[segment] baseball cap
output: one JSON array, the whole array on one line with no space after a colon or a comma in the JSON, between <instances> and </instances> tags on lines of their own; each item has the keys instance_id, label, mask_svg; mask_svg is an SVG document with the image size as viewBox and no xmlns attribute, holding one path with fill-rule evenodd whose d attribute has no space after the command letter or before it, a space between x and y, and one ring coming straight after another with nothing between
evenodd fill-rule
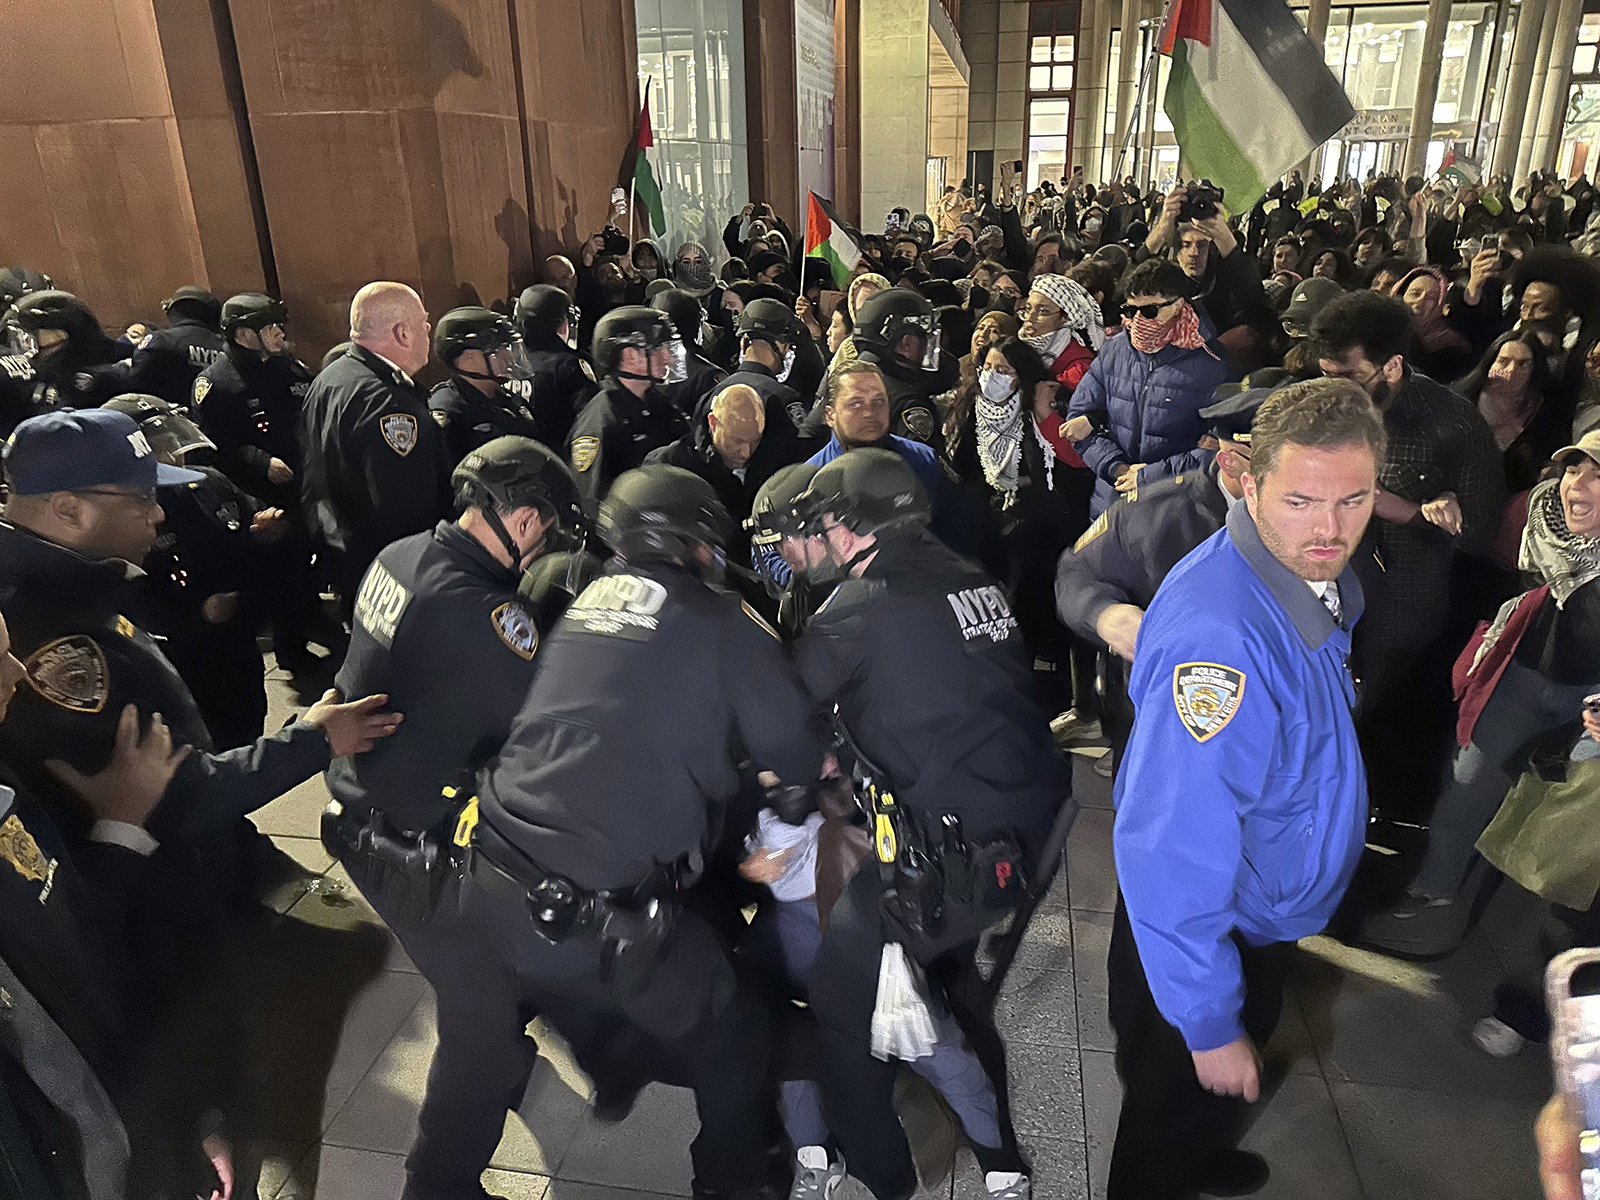
<instances>
[{"instance_id":1,"label":"baseball cap","mask_svg":"<svg viewBox=\"0 0 1600 1200\"><path fill-rule=\"evenodd\" d=\"M1570 465L1571 458L1575 455L1585 455L1600 466L1600 429L1588 431L1575 443L1562 448L1552 455L1552 462L1563 466Z\"/></svg>"},{"instance_id":2,"label":"baseball cap","mask_svg":"<svg viewBox=\"0 0 1600 1200\"><path fill-rule=\"evenodd\" d=\"M27 419L17 426L4 449L5 472L13 492L19 495L42 495L60 491L84 491L105 487L152 488L202 482L202 473L160 463L147 437L132 416L104 408L52 412Z\"/></svg>"}]
</instances>

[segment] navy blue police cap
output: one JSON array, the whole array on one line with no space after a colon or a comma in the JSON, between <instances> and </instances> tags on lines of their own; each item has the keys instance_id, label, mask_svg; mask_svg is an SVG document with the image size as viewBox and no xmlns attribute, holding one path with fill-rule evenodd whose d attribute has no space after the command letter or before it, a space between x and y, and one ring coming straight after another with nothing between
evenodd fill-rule
<instances>
[{"instance_id":1,"label":"navy blue police cap","mask_svg":"<svg viewBox=\"0 0 1600 1200\"><path fill-rule=\"evenodd\" d=\"M58 410L30 418L18 424L4 450L5 473L14 494L25 496L113 487L145 489L201 482L204 476L199 472L160 463L144 432L131 416L110 409Z\"/></svg>"}]
</instances>

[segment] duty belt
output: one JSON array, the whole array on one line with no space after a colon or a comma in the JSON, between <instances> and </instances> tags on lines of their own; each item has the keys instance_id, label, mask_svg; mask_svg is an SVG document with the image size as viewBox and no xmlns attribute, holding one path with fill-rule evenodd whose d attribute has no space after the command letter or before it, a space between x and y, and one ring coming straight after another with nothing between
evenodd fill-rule
<instances>
[{"instance_id":1,"label":"duty belt","mask_svg":"<svg viewBox=\"0 0 1600 1200\"><path fill-rule=\"evenodd\" d=\"M515 850L486 825L480 825L470 851L467 870L476 884L491 894L526 906L538 935L557 945L577 933L621 944L659 936L659 927L669 918L662 895L677 891L681 876L676 864L661 868L643 883L633 888L599 891L583 888L565 876L545 870ZM492 849L485 849L486 840L494 844Z\"/></svg>"}]
</instances>

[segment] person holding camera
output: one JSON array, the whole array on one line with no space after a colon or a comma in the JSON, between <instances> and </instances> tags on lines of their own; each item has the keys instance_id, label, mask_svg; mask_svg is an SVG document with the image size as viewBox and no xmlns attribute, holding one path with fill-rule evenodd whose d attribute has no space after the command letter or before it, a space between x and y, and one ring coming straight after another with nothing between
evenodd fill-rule
<instances>
[{"instance_id":1,"label":"person holding camera","mask_svg":"<svg viewBox=\"0 0 1600 1200\"><path fill-rule=\"evenodd\" d=\"M1223 199L1223 191L1203 181L1190 185L1179 185L1165 198L1159 218L1135 256L1137 263L1164 254L1172 258L1196 286L1192 302L1206 313L1214 329L1221 335L1243 324L1270 330L1274 323L1271 306L1252 258L1242 250L1220 206Z\"/></svg>"}]
</instances>

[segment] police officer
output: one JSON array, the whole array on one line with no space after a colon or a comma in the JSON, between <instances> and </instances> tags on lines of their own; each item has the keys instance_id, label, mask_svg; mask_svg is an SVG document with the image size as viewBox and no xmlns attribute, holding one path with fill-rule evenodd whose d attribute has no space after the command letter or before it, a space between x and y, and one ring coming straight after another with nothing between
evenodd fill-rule
<instances>
[{"instance_id":1,"label":"police officer","mask_svg":"<svg viewBox=\"0 0 1600 1200\"><path fill-rule=\"evenodd\" d=\"M434 388L427 402L434 421L443 429L449 462L453 465L462 461L470 451L495 438L510 435L541 440L543 432L529 407L507 388L515 338L510 319L477 305L453 309L442 316L433 333L433 354L450 372L449 378Z\"/></svg>"},{"instance_id":2,"label":"police officer","mask_svg":"<svg viewBox=\"0 0 1600 1200\"><path fill-rule=\"evenodd\" d=\"M1225 397L1200 413L1210 423L1209 436L1217 441L1217 457L1211 465L1135 489L1110 506L1058 561L1056 576L1056 608L1061 620L1081 636L1105 644L1118 659L1105 662L1107 734L1117 755L1125 745L1132 715L1125 698L1126 664L1132 662L1140 623L1164 577L1184 556L1223 526L1229 507L1243 500L1242 476L1249 466L1251 421L1273 388L1267 387L1237 391L1238 385L1225 383L1217 391Z\"/></svg>"},{"instance_id":3,"label":"police officer","mask_svg":"<svg viewBox=\"0 0 1600 1200\"><path fill-rule=\"evenodd\" d=\"M211 854L201 890L224 891L244 882L226 855L229 845L237 855L242 816L325 769L332 757L364 750L398 723L378 696L340 705L332 691L286 728L241 750L211 755L212 741L189 689L149 634L127 614L135 610L134 575L155 542L162 514L156 488L201 482L200 473L161 463L133 418L107 409L46 412L21 424L5 447L5 471L9 494L0 528L0 605L7 615L17 656L28 666L32 687L18 696L0 732L0 755L24 772L28 786L43 797L60 799L59 783L41 768L44 759L59 758L84 774L100 770L111 755L123 706L136 705L142 723L162 713L179 743L194 746L152 819L150 833Z\"/></svg>"},{"instance_id":4,"label":"police officer","mask_svg":"<svg viewBox=\"0 0 1600 1200\"><path fill-rule=\"evenodd\" d=\"M675 440L688 430L688 421L662 392L662 385L681 380L683 347L670 321L663 314L641 306L623 306L606 313L595 327L592 358L605 377L600 388L575 421L567 449L587 511L594 513L613 482L623 472L640 466L650 452Z\"/></svg>"},{"instance_id":5,"label":"police officer","mask_svg":"<svg viewBox=\"0 0 1600 1200\"><path fill-rule=\"evenodd\" d=\"M261 293L240 293L229 298L222 307L221 321L227 345L223 356L200 372L192 387L192 408L203 430L216 446L216 463L239 487L288 512L298 512L302 450L297 436L301 413L312 379L309 369L288 351L286 337L287 311L282 302Z\"/></svg>"},{"instance_id":6,"label":"police officer","mask_svg":"<svg viewBox=\"0 0 1600 1200\"><path fill-rule=\"evenodd\" d=\"M580 1043L595 1023L623 1020L649 1038L675 1081L694 1088L701 1127L691 1147L696 1195L765 1196L772 1113L761 1097L768 1061L764 1008L737 983L726 953L703 920L680 905L674 893L693 879L721 808L737 792L740 774L728 748L737 742L756 764L794 786L816 781L824 754L808 699L779 641L711 586L730 523L707 483L678 468L651 466L621 475L601 508L599 533L617 556L579 597L540 652L542 664L499 757L480 779L480 809L464 903L553 1026Z\"/></svg>"},{"instance_id":7,"label":"police officer","mask_svg":"<svg viewBox=\"0 0 1600 1200\"><path fill-rule=\"evenodd\" d=\"M808 579L839 584L795 644L796 660L808 689L822 706L833 705L860 768L874 780L869 795L880 862L857 872L829 914L809 994L821 1031L824 1112L852 1173L883 1200L905 1200L917 1188L912 1159L892 1106L896 1065L872 1056L871 1032L885 944L898 941L925 966L952 958L968 960L980 932L1014 912L1022 897L1021 875L1032 868L1059 808L1070 801L1070 770L1052 743L1046 716L1031 697L1030 667L1002 588L928 532L929 502L907 463L892 450L853 450L819 469L801 503L809 509ZM999 1111L994 1084L981 1071L960 1090L990 1099L985 1127L966 1125L991 1196L1027 1196L1025 1169ZM994 884L981 899L918 890L910 879L918 854L936 858L947 880L982 878ZM949 1025L939 1031L946 1054L959 1049L960 1033ZM957 1053L954 1065L971 1072L976 1064Z\"/></svg>"},{"instance_id":8,"label":"police officer","mask_svg":"<svg viewBox=\"0 0 1600 1200\"><path fill-rule=\"evenodd\" d=\"M706 318L702 302L689 292L670 287L654 296L649 306L666 314L673 324L685 348L685 379L664 389L672 400L686 416L691 416L699 410L701 400L728 374L721 367L704 356L701 340Z\"/></svg>"},{"instance_id":9,"label":"police officer","mask_svg":"<svg viewBox=\"0 0 1600 1200\"><path fill-rule=\"evenodd\" d=\"M112 396L129 391L130 372L123 347L106 335L96 317L81 299L62 290L33 291L21 297L6 314L7 329L15 349L30 356L37 377L35 400L40 411L54 407L97 407Z\"/></svg>"},{"instance_id":10,"label":"police officer","mask_svg":"<svg viewBox=\"0 0 1600 1200\"><path fill-rule=\"evenodd\" d=\"M320 584L313 570L311 542L301 508L300 481L304 459L298 435L302 411L313 378L309 369L288 349L287 311L282 302L259 292L232 295L222 306L222 322L227 348L223 358L204 369L193 384L191 409L215 447L214 464L246 493L284 514L284 520L274 528L274 540L262 548L267 564L263 581L270 610L276 665L298 674L320 662L306 648L315 628L333 623L320 620ZM315 635L331 649L342 643L341 630L322 628Z\"/></svg>"},{"instance_id":11,"label":"police officer","mask_svg":"<svg viewBox=\"0 0 1600 1200\"><path fill-rule=\"evenodd\" d=\"M597 390L593 367L575 349L580 316L568 293L559 287L543 284L526 288L517 299L513 316L520 340L514 349L510 383L506 387L531 409L543 432L539 440L553 448L566 446L573 421Z\"/></svg>"},{"instance_id":12,"label":"police officer","mask_svg":"<svg viewBox=\"0 0 1600 1200\"><path fill-rule=\"evenodd\" d=\"M861 361L878 365L885 376L891 407L889 432L926 444L942 455L944 447L939 409L934 397L955 387L959 370L955 357L942 352L933 306L919 294L906 288L889 288L878 292L860 306L852 336Z\"/></svg>"},{"instance_id":13,"label":"police officer","mask_svg":"<svg viewBox=\"0 0 1600 1200\"><path fill-rule=\"evenodd\" d=\"M7 437L21 421L45 411L49 404L42 395L36 396L37 382L33 361L30 355L18 353L2 353L0 357L0 441Z\"/></svg>"},{"instance_id":14,"label":"police officer","mask_svg":"<svg viewBox=\"0 0 1600 1200\"><path fill-rule=\"evenodd\" d=\"M798 463L779 469L761 487L755 496L750 517L744 522L750 533L752 566L772 601L776 601L774 624L788 641L798 636L806 620L826 596L827 590L811 587L806 580L806 518L797 501L807 491L819 467L809 463Z\"/></svg>"},{"instance_id":15,"label":"police officer","mask_svg":"<svg viewBox=\"0 0 1600 1200\"><path fill-rule=\"evenodd\" d=\"M225 750L253 743L261 736L267 712L264 663L254 637L263 616L261 594L265 563L261 541L282 533L283 513L263 506L216 469L200 465L198 481L158 488L164 518L143 568L141 622L164 640L163 651L187 684L217 748ZM133 417L162 462L184 467L186 454L215 448L185 415L159 397L130 394L110 400L104 407Z\"/></svg>"},{"instance_id":16,"label":"police officer","mask_svg":"<svg viewBox=\"0 0 1600 1200\"><path fill-rule=\"evenodd\" d=\"M437 992L439 1040L407 1170L406 1200L451 1200L484 1195L478 1182L500 1140L506 1111L517 1106L535 1056L513 978L455 913L453 897L434 903L445 882L460 786L498 751L534 677L541 640L551 632L516 594L525 565L566 541L582 514L572 473L552 452L529 438L502 435L468 452L452 476L460 517L389 545L369 568L356 602L350 648L335 685L352 695L383 691L408 719L376 752L332 763L326 778L335 802L325 823L329 845Z\"/></svg>"},{"instance_id":17,"label":"police officer","mask_svg":"<svg viewBox=\"0 0 1600 1200\"><path fill-rule=\"evenodd\" d=\"M785 382L794 364L797 346L808 334L792 309L775 299L757 299L750 302L736 320L735 328L739 341L740 360L732 371L703 401L697 414L701 419L718 393L729 386L742 384L751 388L761 397L766 409L766 424L776 438L785 426L794 431L806 416L806 403L799 393ZM791 432L784 441L792 446L796 440Z\"/></svg>"},{"instance_id":18,"label":"police officer","mask_svg":"<svg viewBox=\"0 0 1600 1200\"><path fill-rule=\"evenodd\" d=\"M300 431L305 454L302 494L305 514L313 542L339 557L342 601L347 616L367 567L383 547L400 538L429 529L450 507L449 470L444 438L412 376L428 363L429 323L419 296L403 284L377 281L360 289L351 303L351 346L317 376L307 395Z\"/></svg>"},{"instance_id":19,"label":"police officer","mask_svg":"<svg viewBox=\"0 0 1600 1200\"><path fill-rule=\"evenodd\" d=\"M1361 589L1349 560L1371 515L1386 441L1381 416L1361 389L1345 380L1321 379L1288 387L1270 397L1255 417L1243 503L1232 507L1224 526L1169 574L1140 626L1130 691L1138 713L1116 788L1115 854L1120 888L1108 963L1110 1011L1124 1096L1106 1195L1114 1200L1188 1197L1198 1190L1240 1196L1260 1188L1269 1172L1261 1157L1235 1149L1247 1104L1260 1096L1259 1046L1270 1036L1280 1012L1284 974L1296 940L1321 931L1338 904L1361 855L1367 812L1366 780L1351 712L1356 697L1347 664L1351 628L1363 609Z\"/></svg>"},{"instance_id":20,"label":"police officer","mask_svg":"<svg viewBox=\"0 0 1600 1200\"><path fill-rule=\"evenodd\" d=\"M226 344L220 329L222 302L208 291L195 285L184 285L162 301L169 323L166 328L153 330L140 340L131 357L130 392L155 395L178 407L188 406L195 380L202 371L225 356Z\"/></svg>"}]
</instances>

